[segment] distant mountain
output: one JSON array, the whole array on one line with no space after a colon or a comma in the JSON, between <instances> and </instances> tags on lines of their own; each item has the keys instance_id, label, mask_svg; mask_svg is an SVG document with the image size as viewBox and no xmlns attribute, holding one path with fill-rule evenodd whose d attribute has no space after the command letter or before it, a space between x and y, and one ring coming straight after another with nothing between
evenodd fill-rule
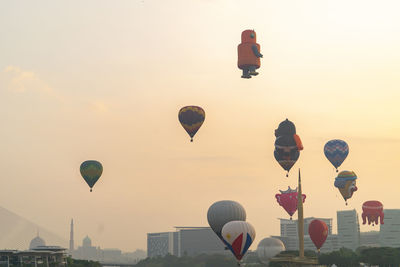
<instances>
[{"instance_id":1,"label":"distant mountain","mask_svg":"<svg viewBox=\"0 0 400 267\"><path fill-rule=\"evenodd\" d=\"M29 249L29 245L31 240L36 237L38 232L41 238L45 240L46 245L54 245L61 246L67 248L68 241L51 232L8 210L0 206L0 249L12 249L25 250Z\"/></svg>"}]
</instances>

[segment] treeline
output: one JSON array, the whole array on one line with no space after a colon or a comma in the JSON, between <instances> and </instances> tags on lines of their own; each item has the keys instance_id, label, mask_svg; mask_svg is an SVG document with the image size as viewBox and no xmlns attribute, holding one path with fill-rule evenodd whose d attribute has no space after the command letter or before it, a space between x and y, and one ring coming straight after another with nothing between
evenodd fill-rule
<instances>
[{"instance_id":1,"label":"treeline","mask_svg":"<svg viewBox=\"0 0 400 267\"><path fill-rule=\"evenodd\" d=\"M385 267L400 266L400 248L380 247L369 248L367 247L359 247L355 252L349 249L343 248L338 251L334 251L330 253L321 254L319 257L319 261L321 264L330 265L334 264L340 267L347 267L360 266L360 262L369 265L378 265L381 267Z\"/></svg>"},{"instance_id":2,"label":"treeline","mask_svg":"<svg viewBox=\"0 0 400 267\"><path fill-rule=\"evenodd\" d=\"M381 267L398 267L400 264L400 248L393 248L385 247L377 248L361 247L354 251L349 249L343 248L339 250L328 253L323 253L318 256L315 251L305 251L305 257L318 258L319 263L322 265L330 266L334 264L339 267L352 267L359 266L363 263L369 266L379 265ZM168 255L164 257L147 258L134 265L136 267L233 267L238 266L232 255L206 255L204 254L192 257L187 256L179 257ZM267 266L258 261L255 253L249 253L250 255L244 259L245 266L258 267L263 267ZM284 251L275 257L298 257L298 251ZM271 262L269 267L283 267L282 263ZM97 266L89 266L93 267Z\"/></svg>"},{"instance_id":3,"label":"treeline","mask_svg":"<svg viewBox=\"0 0 400 267\"><path fill-rule=\"evenodd\" d=\"M147 258L134 265L136 267L236 267L237 265L236 260L233 259L233 256L217 255L201 255L190 257L187 256L179 257L168 255L164 257ZM263 267L264 265L258 264L256 265L250 265L253 267Z\"/></svg>"},{"instance_id":4,"label":"treeline","mask_svg":"<svg viewBox=\"0 0 400 267\"><path fill-rule=\"evenodd\" d=\"M81 260L73 259L70 257L69 257L65 260L67 260L67 266L70 267L101 267L101 264L98 262L85 260Z\"/></svg>"}]
</instances>

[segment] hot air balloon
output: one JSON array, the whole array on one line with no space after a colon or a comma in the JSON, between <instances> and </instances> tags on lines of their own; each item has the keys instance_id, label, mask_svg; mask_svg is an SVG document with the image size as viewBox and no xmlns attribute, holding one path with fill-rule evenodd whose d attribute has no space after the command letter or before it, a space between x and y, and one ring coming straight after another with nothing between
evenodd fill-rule
<instances>
[{"instance_id":1,"label":"hot air balloon","mask_svg":"<svg viewBox=\"0 0 400 267\"><path fill-rule=\"evenodd\" d=\"M234 255L240 265L240 261L247 251L251 245L255 238L255 230L253 226L249 223L244 221L231 221L224 225L222 229L222 236L225 243Z\"/></svg>"},{"instance_id":2,"label":"hot air balloon","mask_svg":"<svg viewBox=\"0 0 400 267\"><path fill-rule=\"evenodd\" d=\"M372 200L373 201L367 201L363 203L362 208L363 212L362 214L363 224L366 224L366 220L368 219L368 225L372 224L374 227L374 224L378 225L378 220L380 217L380 221L381 225L384 224L384 220L383 205L381 202Z\"/></svg>"},{"instance_id":3,"label":"hot air balloon","mask_svg":"<svg viewBox=\"0 0 400 267\"><path fill-rule=\"evenodd\" d=\"M102 174L103 170L103 168L100 162L93 160L89 160L83 162L80 167L80 172L82 176L90 188L90 192L92 192L92 189L95 184L98 180Z\"/></svg>"},{"instance_id":4,"label":"hot air balloon","mask_svg":"<svg viewBox=\"0 0 400 267\"><path fill-rule=\"evenodd\" d=\"M205 119L205 112L201 107L195 106L187 106L180 109L178 116L180 122L183 127L189 135L191 138L191 142L193 142L193 138L194 136L202 125Z\"/></svg>"},{"instance_id":5,"label":"hot air balloon","mask_svg":"<svg viewBox=\"0 0 400 267\"><path fill-rule=\"evenodd\" d=\"M341 171L335 179L334 186L338 188L345 201L347 206L347 199L351 198L354 192L357 191L356 181L357 177L355 173L352 171Z\"/></svg>"},{"instance_id":6,"label":"hot air balloon","mask_svg":"<svg viewBox=\"0 0 400 267\"><path fill-rule=\"evenodd\" d=\"M259 260L264 264L268 264L271 258L276 256L277 255L281 252L285 250L285 247L282 241L276 238L263 238L258 245L256 252Z\"/></svg>"},{"instance_id":7,"label":"hot air balloon","mask_svg":"<svg viewBox=\"0 0 400 267\"><path fill-rule=\"evenodd\" d=\"M231 221L246 221L246 214L245 210L242 205L235 201L226 200L216 202L209 207L207 214L208 223L212 229L223 242L222 234L221 234L223 226L227 223Z\"/></svg>"},{"instance_id":8,"label":"hot air balloon","mask_svg":"<svg viewBox=\"0 0 400 267\"><path fill-rule=\"evenodd\" d=\"M287 191L278 190L282 193L280 194L276 194L275 196L279 205L283 207L290 216L290 219L292 219L292 215L297 211L298 199L298 195L297 188L292 190L289 186ZM304 203L306 196L305 194L302 194L302 198L303 202Z\"/></svg>"},{"instance_id":9,"label":"hot air balloon","mask_svg":"<svg viewBox=\"0 0 400 267\"><path fill-rule=\"evenodd\" d=\"M338 172L337 168L341 165L348 155L349 153L349 148L346 142L342 140L336 139L335 140L331 140L326 143L324 147L324 153L327 158L332 164L336 169L337 173Z\"/></svg>"},{"instance_id":10,"label":"hot air balloon","mask_svg":"<svg viewBox=\"0 0 400 267\"><path fill-rule=\"evenodd\" d=\"M296 133L296 128L293 122L292 122L287 119L285 121L281 122L275 132L276 139L275 144L274 156L277 161L283 169L287 171L287 177L290 170L295 163L298 159L300 154L299 151L304 149L300 137Z\"/></svg>"},{"instance_id":11,"label":"hot air balloon","mask_svg":"<svg viewBox=\"0 0 400 267\"><path fill-rule=\"evenodd\" d=\"M316 247L319 254L320 249L323 245L327 238L328 234L328 227L324 221L319 220L315 219L309 224L308 232L310 237L312 241Z\"/></svg>"},{"instance_id":12,"label":"hot air balloon","mask_svg":"<svg viewBox=\"0 0 400 267\"><path fill-rule=\"evenodd\" d=\"M260 67L260 60L263 56L260 52L260 45L256 41L256 34L254 30L244 30L241 35L241 42L238 46L238 68L242 70L242 74L241 78L245 78L248 79L259 74L255 71Z\"/></svg>"}]
</instances>

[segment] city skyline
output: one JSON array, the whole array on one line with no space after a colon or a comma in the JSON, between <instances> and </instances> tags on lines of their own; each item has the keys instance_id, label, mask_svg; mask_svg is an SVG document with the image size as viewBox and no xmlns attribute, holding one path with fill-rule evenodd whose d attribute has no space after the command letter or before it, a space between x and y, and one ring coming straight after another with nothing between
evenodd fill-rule
<instances>
[{"instance_id":1,"label":"city skyline","mask_svg":"<svg viewBox=\"0 0 400 267\"><path fill-rule=\"evenodd\" d=\"M356 209L360 215L363 201L380 200L385 209L396 209L399 183L397 166L400 143L400 107L397 102L400 97L399 1L391 0L380 3L371 0L337 1L306 0L301 2L254 0L251 5L246 1L212 0L181 0L117 1L98 0L78 1L25 0L19 1L6 0L0 2L0 31L3 37L0 43L0 133L1 205L67 239L71 217L80 223L75 230L76 237L89 235L104 247L117 247L126 251L146 248L146 233L154 231L165 232L173 225L207 225L207 210L212 203L221 200L236 200L246 209L247 219L256 229L256 244L264 237L279 233L279 218L289 217L273 196L297 184L296 173L301 167L303 192L307 197L304 204L304 217L332 218L341 209ZM357 189L347 205L333 183L337 174L323 153L324 143L337 137L349 143L350 153L340 169L357 173ZM285 118L294 122L304 147L288 178L274 157L274 131ZM241 31L254 28L263 56L258 76L248 80L240 79L241 71L237 67L237 47L241 40ZM178 121L178 111L186 105L200 105L204 110L207 118L192 142ZM86 160L98 160L104 167L102 176L91 192L79 173L79 165ZM377 228L361 225L362 232Z\"/></svg>"}]
</instances>

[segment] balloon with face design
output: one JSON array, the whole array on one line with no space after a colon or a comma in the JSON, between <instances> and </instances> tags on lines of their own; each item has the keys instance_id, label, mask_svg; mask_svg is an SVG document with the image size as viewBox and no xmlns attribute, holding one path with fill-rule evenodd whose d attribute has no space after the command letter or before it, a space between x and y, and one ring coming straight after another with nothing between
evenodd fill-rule
<instances>
[{"instance_id":1,"label":"balloon with face design","mask_svg":"<svg viewBox=\"0 0 400 267\"><path fill-rule=\"evenodd\" d=\"M297 188L292 190L289 186L287 191L278 190L282 193L280 194L276 194L275 196L279 205L283 207L290 216L290 219L292 219L292 215L297 211L298 201L298 195ZM303 194L302 194L302 198L303 204L307 195Z\"/></svg>"},{"instance_id":2,"label":"balloon with face design","mask_svg":"<svg viewBox=\"0 0 400 267\"><path fill-rule=\"evenodd\" d=\"M336 188L338 188L345 201L347 206L347 199L351 198L354 192L357 191L356 181L357 177L355 173L352 171L343 171L338 174L338 175L335 179L335 180L334 184Z\"/></svg>"},{"instance_id":3,"label":"balloon with face design","mask_svg":"<svg viewBox=\"0 0 400 267\"><path fill-rule=\"evenodd\" d=\"M243 71L242 78L248 79L259 74L256 71L256 69L260 68L260 58L264 56L260 52L260 45L256 41L256 34L254 30L246 30L242 32L241 39L242 42L238 45L238 67Z\"/></svg>"},{"instance_id":4,"label":"balloon with face design","mask_svg":"<svg viewBox=\"0 0 400 267\"><path fill-rule=\"evenodd\" d=\"M383 205L382 203L378 201L373 200L371 201L367 201L363 203L362 208L363 212L362 214L363 224L366 224L367 219L368 221L368 225L372 224L374 227L374 224L378 225L378 219L381 219L379 220L381 224L384 224L384 220Z\"/></svg>"}]
</instances>

